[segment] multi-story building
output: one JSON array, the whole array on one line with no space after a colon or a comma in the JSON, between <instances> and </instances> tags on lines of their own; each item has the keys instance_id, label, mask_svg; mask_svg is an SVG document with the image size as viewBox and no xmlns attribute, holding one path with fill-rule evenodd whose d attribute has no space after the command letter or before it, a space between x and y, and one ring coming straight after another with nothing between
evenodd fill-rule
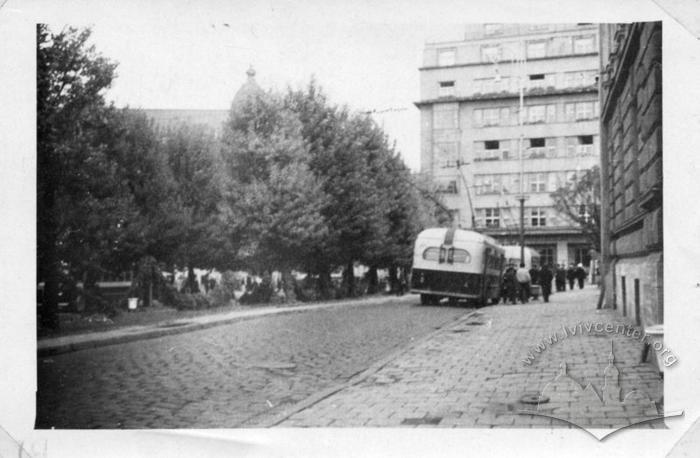
<instances>
[{"instance_id":1,"label":"multi-story building","mask_svg":"<svg viewBox=\"0 0 700 458\"><path fill-rule=\"evenodd\" d=\"M602 222L602 254L606 288L606 303L645 327L663 323L663 289L662 140L662 29L661 22L625 24L603 24L600 31L602 72L601 97L601 146L602 196L604 207Z\"/></svg>"},{"instance_id":2,"label":"multi-story building","mask_svg":"<svg viewBox=\"0 0 700 458\"><path fill-rule=\"evenodd\" d=\"M520 224L520 195L524 198L525 244L539 250L545 263L588 263L591 246L578 225L555 210L550 194L583 171L599 163L598 26L590 24L487 24L467 26L464 40L426 44L420 75L420 101L416 102L421 112L421 172L432 178L453 213L455 225L474 229L495 237L503 243L517 244Z\"/></svg>"}]
</instances>

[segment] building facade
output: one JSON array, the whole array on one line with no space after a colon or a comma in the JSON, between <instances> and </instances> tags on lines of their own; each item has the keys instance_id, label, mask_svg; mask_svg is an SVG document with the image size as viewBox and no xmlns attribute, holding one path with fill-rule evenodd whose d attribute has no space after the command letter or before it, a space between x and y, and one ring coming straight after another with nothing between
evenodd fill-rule
<instances>
[{"instance_id":1,"label":"building facade","mask_svg":"<svg viewBox=\"0 0 700 458\"><path fill-rule=\"evenodd\" d=\"M603 211L602 230L602 253L606 293L606 304L635 320L638 325L647 326L663 323L663 226L662 203L662 30L661 21L651 23L605 24L600 27L602 72L601 91L601 158Z\"/></svg>"},{"instance_id":2,"label":"building facade","mask_svg":"<svg viewBox=\"0 0 700 458\"><path fill-rule=\"evenodd\" d=\"M231 114L231 110L241 106L251 98L264 93L255 79L256 72L252 66L246 72L247 79L238 89L233 98L230 109L139 109L138 111L143 113L154 122L155 126L162 129L176 127L181 124L185 124L202 127L208 129L218 138L222 135L225 122L228 120Z\"/></svg>"},{"instance_id":3,"label":"building facade","mask_svg":"<svg viewBox=\"0 0 700 458\"><path fill-rule=\"evenodd\" d=\"M466 26L464 41L426 43L420 75L420 100L416 103L421 113L421 172L431 178L453 214L453 224L485 233L506 244L518 244L520 223L520 198L524 198L525 244L539 250L545 264L589 263L591 245L577 224L555 211L550 194L586 170L599 163L599 118L598 80L600 64L598 49L598 27L591 24L485 24Z\"/></svg>"}]
</instances>

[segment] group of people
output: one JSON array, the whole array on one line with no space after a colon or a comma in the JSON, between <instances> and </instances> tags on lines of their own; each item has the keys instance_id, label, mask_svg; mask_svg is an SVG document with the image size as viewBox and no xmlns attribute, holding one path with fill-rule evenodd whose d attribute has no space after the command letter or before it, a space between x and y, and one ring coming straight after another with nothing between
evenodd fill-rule
<instances>
[{"instance_id":1,"label":"group of people","mask_svg":"<svg viewBox=\"0 0 700 458\"><path fill-rule=\"evenodd\" d=\"M586 271L582 264L575 266L573 263L567 268L560 264L554 269L549 266L535 266L528 270L522 262L517 270L513 265L507 268L504 275L503 290L503 296L504 303L510 302L515 304L518 299L523 303L527 303L532 296L531 291L531 285L539 285L545 302L549 302L549 298L552 293L552 281L555 281L556 292L561 292L566 291L566 282L568 281L570 290L574 289L576 281L578 283L579 289L583 289L586 276Z\"/></svg>"}]
</instances>

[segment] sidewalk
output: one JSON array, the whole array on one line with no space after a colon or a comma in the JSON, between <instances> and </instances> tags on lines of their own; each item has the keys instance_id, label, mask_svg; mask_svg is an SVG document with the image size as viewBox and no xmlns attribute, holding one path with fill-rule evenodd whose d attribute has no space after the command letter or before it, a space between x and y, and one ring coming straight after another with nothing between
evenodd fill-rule
<instances>
[{"instance_id":1,"label":"sidewalk","mask_svg":"<svg viewBox=\"0 0 700 458\"><path fill-rule=\"evenodd\" d=\"M452 427L571 427L571 422L589 429L626 427L656 414L656 402L663 397L663 380L651 364L640 362L642 343L621 333L586 331L584 323L632 324L612 310L595 310L599 290L593 285L583 289L553 295L550 303L534 302L523 305L500 305L483 308L417 343L400 354L341 386L299 404L265 426L291 427L429 426ZM538 411L537 400L543 394L548 401L539 405L539 412L553 417L518 413L522 410ZM565 335L562 326L574 328L583 322L582 331ZM640 427L664 427L663 422L657 421ZM619 389L613 369L607 366L614 366L619 371ZM532 351L541 342L547 342L544 349ZM523 362L529 353L534 355L529 365ZM611 344L614 350L614 364L610 365ZM550 343L547 336L558 338Z\"/></svg>"},{"instance_id":2,"label":"sidewalk","mask_svg":"<svg viewBox=\"0 0 700 458\"><path fill-rule=\"evenodd\" d=\"M41 357L92 348L129 342L137 340L149 339L198 330L263 316L280 314L295 313L326 308L353 306L367 306L400 301L415 301L417 296L408 294L400 297L388 295L364 297L359 298L302 305L272 306L252 308L248 310L239 310L227 313L208 315L171 320L147 325L131 326L100 332L93 332L42 339L38 340L38 355Z\"/></svg>"}]
</instances>

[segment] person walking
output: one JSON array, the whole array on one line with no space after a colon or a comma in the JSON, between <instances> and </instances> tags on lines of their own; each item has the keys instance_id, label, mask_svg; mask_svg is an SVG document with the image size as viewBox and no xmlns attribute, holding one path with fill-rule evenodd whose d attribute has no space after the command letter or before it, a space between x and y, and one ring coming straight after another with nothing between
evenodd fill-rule
<instances>
[{"instance_id":1,"label":"person walking","mask_svg":"<svg viewBox=\"0 0 700 458\"><path fill-rule=\"evenodd\" d=\"M531 279L530 275L528 271L525 267L525 263L521 263L519 268L516 272L516 279L518 283L520 291L520 299L523 304L527 303L530 295L530 285Z\"/></svg>"},{"instance_id":2,"label":"person walking","mask_svg":"<svg viewBox=\"0 0 700 458\"><path fill-rule=\"evenodd\" d=\"M509 300L512 304L516 304L517 290L516 269L512 266L508 266L504 275L503 288L503 300L505 305Z\"/></svg>"},{"instance_id":3,"label":"person walking","mask_svg":"<svg viewBox=\"0 0 700 458\"><path fill-rule=\"evenodd\" d=\"M543 297L545 302L549 302L549 298L551 294L551 290L552 282L554 275L550 267L551 266L544 266L539 273L539 279Z\"/></svg>"},{"instance_id":4,"label":"person walking","mask_svg":"<svg viewBox=\"0 0 700 458\"><path fill-rule=\"evenodd\" d=\"M573 263L571 263L567 270L566 275L569 285L569 290L573 290L574 289L574 285L576 278L576 270Z\"/></svg>"},{"instance_id":5,"label":"person walking","mask_svg":"<svg viewBox=\"0 0 700 458\"><path fill-rule=\"evenodd\" d=\"M584 285L584 281L587 275L585 269L581 263L579 263L576 268L575 275L578 282L579 289L583 289Z\"/></svg>"},{"instance_id":6,"label":"person walking","mask_svg":"<svg viewBox=\"0 0 700 458\"><path fill-rule=\"evenodd\" d=\"M566 290L566 270L562 264L558 264L556 269L555 276L555 283L557 292L561 292Z\"/></svg>"}]
</instances>

